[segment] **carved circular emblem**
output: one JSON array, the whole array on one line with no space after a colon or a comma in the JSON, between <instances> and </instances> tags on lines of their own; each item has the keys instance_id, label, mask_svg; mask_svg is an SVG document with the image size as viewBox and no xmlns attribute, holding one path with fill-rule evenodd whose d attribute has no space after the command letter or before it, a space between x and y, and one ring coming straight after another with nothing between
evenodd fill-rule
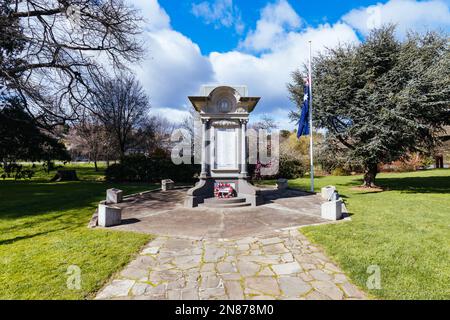
<instances>
[{"instance_id":1,"label":"carved circular emblem","mask_svg":"<svg viewBox=\"0 0 450 320\"><path fill-rule=\"evenodd\" d=\"M220 112L229 112L231 109L231 104L229 100L225 98L223 98L218 101L218 108Z\"/></svg>"}]
</instances>

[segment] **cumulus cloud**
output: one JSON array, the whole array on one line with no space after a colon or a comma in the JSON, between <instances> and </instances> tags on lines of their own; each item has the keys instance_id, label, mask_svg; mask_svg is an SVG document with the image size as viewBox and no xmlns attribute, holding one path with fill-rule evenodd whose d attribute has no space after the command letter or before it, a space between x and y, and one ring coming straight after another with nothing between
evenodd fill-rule
<instances>
[{"instance_id":1,"label":"cumulus cloud","mask_svg":"<svg viewBox=\"0 0 450 320\"><path fill-rule=\"evenodd\" d=\"M134 67L136 73L147 93L150 98L150 102L154 109L166 111L170 108L176 110L182 110L187 103L187 96L197 92L203 83L213 81L213 73L212 66L207 57L202 56L199 46L181 33L172 29L170 25L170 19L164 9L160 7L156 0L134 0L134 5L141 6L144 16L148 21L142 40L147 49L146 58L139 65ZM171 113L166 112L162 114L172 120L180 121L179 117L173 120L171 116L178 117L184 115L175 111Z\"/></svg>"},{"instance_id":2,"label":"cumulus cloud","mask_svg":"<svg viewBox=\"0 0 450 320\"><path fill-rule=\"evenodd\" d=\"M272 48L273 44L284 40L288 31L296 29L300 26L301 22L300 18L291 6L286 0L278 0L277 2L268 4L262 9L260 18L257 22L255 30L249 32L244 40L240 42L239 47L242 49L246 49L250 51L257 52L263 51Z\"/></svg>"},{"instance_id":3,"label":"cumulus cloud","mask_svg":"<svg viewBox=\"0 0 450 320\"><path fill-rule=\"evenodd\" d=\"M185 109L164 108L156 107L151 108L150 113L150 115L159 116L165 117L167 119L174 123L180 123L186 118L190 116L190 114L188 110L187 109L187 105L184 105Z\"/></svg>"},{"instance_id":4,"label":"cumulus cloud","mask_svg":"<svg viewBox=\"0 0 450 320\"><path fill-rule=\"evenodd\" d=\"M391 0L383 5L381 3L364 8L355 9L343 16L342 20L362 33L366 34L371 30L387 23L393 23L397 25L397 32L400 37L405 36L406 32L411 29L419 32L431 29L447 28L450 27L450 11L448 6L444 1L438 0L425 1L405 0Z\"/></svg>"},{"instance_id":5,"label":"cumulus cloud","mask_svg":"<svg viewBox=\"0 0 450 320\"><path fill-rule=\"evenodd\" d=\"M263 118L267 116L269 117L274 121L277 126L277 129L285 129L292 130L295 126L295 124L291 122L291 121L288 116L289 111L286 107L282 108L278 107L279 108L274 108L269 112L271 113L257 113L253 114L250 118L250 123L256 123L265 119Z\"/></svg>"},{"instance_id":6,"label":"cumulus cloud","mask_svg":"<svg viewBox=\"0 0 450 320\"><path fill-rule=\"evenodd\" d=\"M242 21L240 10L234 5L232 0L216 0L211 4L207 1L192 4L192 13L197 17L201 17L206 24L213 24L217 28L223 26L228 28L234 26L237 33L242 33L245 27L244 23Z\"/></svg>"},{"instance_id":7,"label":"cumulus cloud","mask_svg":"<svg viewBox=\"0 0 450 320\"><path fill-rule=\"evenodd\" d=\"M308 28L298 32L287 32L272 45L272 49L258 56L248 53L241 52L236 50L224 53L214 52L210 54L209 58L212 64L218 83L244 84L248 85L250 94L262 97L255 111L271 115L275 120L285 127L288 122L288 112L294 107L289 99L286 86L291 80L292 72L302 67L307 61L309 53L308 41L312 40L314 55L326 47L333 47L340 43L357 42L359 41L354 30L344 23L338 23L333 25L325 24L315 28Z\"/></svg>"},{"instance_id":8,"label":"cumulus cloud","mask_svg":"<svg viewBox=\"0 0 450 320\"><path fill-rule=\"evenodd\" d=\"M170 28L170 18L164 9L160 7L160 6L157 0L132 0L132 4L137 8L142 10L141 13L144 19L144 27L148 30L157 30Z\"/></svg>"},{"instance_id":9,"label":"cumulus cloud","mask_svg":"<svg viewBox=\"0 0 450 320\"><path fill-rule=\"evenodd\" d=\"M256 24L255 30L249 31L245 39L236 50L224 53L212 52L209 57L213 67L216 79L220 83L247 84L251 95L261 96L260 103L254 111L258 114L266 114L274 118L281 128L292 128L288 118L289 110L295 108L289 98L286 86L291 80L292 72L302 67L307 61L309 53L308 42L312 40L314 53L319 52L326 47L333 47L340 43L355 42L359 41L355 32L351 27L344 23L328 24L321 25L316 28L305 28L298 30L302 23L300 18L287 1L282 0L269 4L261 10L260 17ZM247 49L245 51L239 50L243 48ZM260 56L254 55L259 52Z\"/></svg>"},{"instance_id":10,"label":"cumulus cloud","mask_svg":"<svg viewBox=\"0 0 450 320\"><path fill-rule=\"evenodd\" d=\"M308 40L312 41L314 55L328 47L334 47L340 43L359 42L357 31L365 34L373 27L389 22L397 23L403 35L407 27L416 30L449 26L449 7L441 0L420 1L406 0L392 0L387 3L353 10L333 24L323 24L316 27L308 27L286 0L278 0L269 4L260 11L260 16L253 30L248 31L236 48L227 52L213 52L206 56L202 55L199 46L190 39L171 27L170 18L156 0L129 0L143 9L143 13L148 21L143 40L148 47L148 56L136 70L139 78L148 92L153 108L152 114L161 114L173 121L181 121L188 113L190 106L186 96L197 93L201 84L214 83L237 85L244 84L248 86L250 95L262 97L253 117L256 122L263 113L273 117L282 129L293 129L295 125L289 122L288 112L295 107L289 99L286 84L291 81L291 73L307 62L308 52ZM211 4L204 2L197 3L194 10L206 23L219 24L228 27L235 26L236 20L228 12L233 5L231 0L217 0ZM372 13L380 12L379 16Z\"/></svg>"}]
</instances>

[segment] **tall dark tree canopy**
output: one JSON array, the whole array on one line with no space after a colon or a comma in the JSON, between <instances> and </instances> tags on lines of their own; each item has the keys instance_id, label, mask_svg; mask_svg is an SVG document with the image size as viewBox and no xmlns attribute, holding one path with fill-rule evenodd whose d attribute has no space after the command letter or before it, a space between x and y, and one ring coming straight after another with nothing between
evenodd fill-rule
<instances>
[{"instance_id":1,"label":"tall dark tree canopy","mask_svg":"<svg viewBox=\"0 0 450 320\"><path fill-rule=\"evenodd\" d=\"M87 100L86 98L90 93L90 80L92 76L102 74L101 61L113 67L124 68L124 63L136 61L142 54L141 45L136 36L140 31L140 18L135 10L127 5L123 0L2 0L0 4L0 103L5 102L5 97L20 97L25 104L26 110L42 123L49 125L75 119Z\"/></svg>"},{"instance_id":2,"label":"tall dark tree canopy","mask_svg":"<svg viewBox=\"0 0 450 320\"><path fill-rule=\"evenodd\" d=\"M317 56L313 62L313 76L314 126L326 129L328 142L334 144L345 152L347 159L359 161L365 169L364 186L373 187L378 164L394 161L410 152L426 153L432 150L437 142L436 136L450 116L448 112L450 105L450 55L448 38L444 35L432 32L421 35L410 33L402 43L394 37L394 26L388 26L373 31L361 45L342 45ZM303 99L303 74L297 71L293 76L293 83L288 86L292 98L300 107ZM298 113L292 113L291 118L298 118Z\"/></svg>"},{"instance_id":3,"label":"tall dark tree canopy","mask_svg":"<svg viewBox=\"0 0 450 320\"><path fill-rule=\"evenodd\" d=\"M19 160L33 161L45 161L58 160L69 161L70 157L63 143L56 138L48 135L38 128L30 115L26 112L18 99L13 99L8 105L0 111L0 160L5 164L13 163Z\"/></svg>"}]
</instances>

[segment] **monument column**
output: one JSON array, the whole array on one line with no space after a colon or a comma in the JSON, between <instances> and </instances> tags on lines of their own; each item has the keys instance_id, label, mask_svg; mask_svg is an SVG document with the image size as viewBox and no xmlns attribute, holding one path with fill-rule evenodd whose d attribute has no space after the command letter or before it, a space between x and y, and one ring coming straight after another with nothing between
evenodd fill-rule
<instances>
[{"instance_id":1,"label":"monument column","mask_svg":"<svg viewBox=\"0 0 450 320\"><path fill-rule=\"evenodd\" d=\"M246 129L247 121L246 119L242 119L241 122L241 171L241 175L246 177L247 176L247 172L246 153Z\"/></svg>"},{"instance_id":2,"label":"monument column","mask_svg":"<svg viewBox=\"0 0 450 320\"><path fill-rule=\"evenodd\" d=\"M207 148L206 144L207 140L207 136L206 138L207 131L207 127L208 119L201 119L202 123L202 136L201 155L201 172L200 176L206 178L208 174L207 171L206 164L207 154L206 156Z\"/></svg>"}]
</instances>

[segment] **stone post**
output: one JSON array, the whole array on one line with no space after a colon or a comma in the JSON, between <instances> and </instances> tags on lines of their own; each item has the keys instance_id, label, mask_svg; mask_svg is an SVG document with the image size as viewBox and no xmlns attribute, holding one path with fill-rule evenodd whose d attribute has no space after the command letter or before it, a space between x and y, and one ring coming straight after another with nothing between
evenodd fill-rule
<instances>
[{"instance_id":1,"label":"stone post","mask_svg":"<svg viewBox=\"0 0 450 320\"><path fill-rule=\"evenodd\" d=\"M241 120L241 175L246 177L247 176L247 172L246 153L246 130L247 120L243 120L245 119Z\"/></svg>"}]
</instances>

